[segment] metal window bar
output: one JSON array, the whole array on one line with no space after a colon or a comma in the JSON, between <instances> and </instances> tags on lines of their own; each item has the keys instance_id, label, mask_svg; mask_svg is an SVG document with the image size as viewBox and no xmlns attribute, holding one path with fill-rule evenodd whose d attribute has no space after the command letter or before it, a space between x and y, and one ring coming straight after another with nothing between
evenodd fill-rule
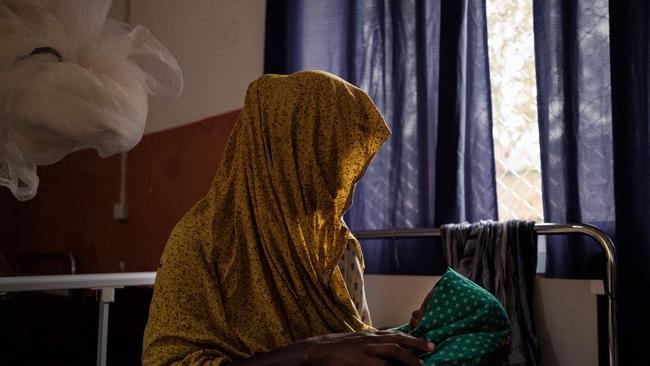
<instances>
[{"instance_id":1,"label":"metal window bar","mask_svg":"<svg viewBox=\"0 0 650 366\"><path fill-rule=\"evenodd\" d=\"M608 300L608 340L609 362L609 366L618 366L617 352L618 348L617 337L616 303L617 299L617 260L615 247L612 240L608 235L598 228L592 225L586 224L568 224L546 223L537 223L534 227L535 233L543 235L582 234L587 235L595 239L605 252L607 263L605 287L605 294ZM414 229L382 230L362 231L354 233L356 239L374 239L407 237L413 238L436 237L441 236L441 230L438 228L412 228Z\"/></svg>"}]
</instances>

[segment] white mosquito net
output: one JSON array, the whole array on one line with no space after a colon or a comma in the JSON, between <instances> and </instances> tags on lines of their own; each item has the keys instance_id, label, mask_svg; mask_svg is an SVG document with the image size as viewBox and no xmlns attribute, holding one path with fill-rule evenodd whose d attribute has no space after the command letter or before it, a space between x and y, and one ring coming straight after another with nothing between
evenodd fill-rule
<instances>
[{"instance_id":1,"label":"white mosquito net","mask_svg":"<svg viewBox=\"0 0 650 366\"><path fill-rule=\"evenodd\" d=\"M107 18L113 0L0 0L0 186L7 186L18 200L27 200L35 196L38 186L37 165L51 164L61 159L75 149L93 147L101 157L127 151L140 141L145 127L149 94L175 98L181 93L183 81L180 67L169 51L142 26L133 25Z\"/></svg>"}]
</instances>

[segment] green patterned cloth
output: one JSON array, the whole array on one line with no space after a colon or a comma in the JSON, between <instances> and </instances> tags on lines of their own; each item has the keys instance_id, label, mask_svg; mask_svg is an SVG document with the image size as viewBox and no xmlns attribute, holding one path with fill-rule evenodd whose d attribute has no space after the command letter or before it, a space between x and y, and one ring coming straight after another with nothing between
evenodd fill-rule
<instances>
[{"instance_id":1,"label":"green patterned cloth","mask_svg":"<svg viewBox=\"0 0 650 366\"><path fill-rule=\"evenodd\" d=\"M468 365L478 365L502 345L503 340L509 336L511 328L506 312L498 300L486 290L449 268L434 288L434 292L424 313L421 321L414 329L410 329L409 323L393 329L435 342L436 346L435 351L430 353L422 353L418 355L424 362L425 366Z\"/></svg>"}]
</instances>

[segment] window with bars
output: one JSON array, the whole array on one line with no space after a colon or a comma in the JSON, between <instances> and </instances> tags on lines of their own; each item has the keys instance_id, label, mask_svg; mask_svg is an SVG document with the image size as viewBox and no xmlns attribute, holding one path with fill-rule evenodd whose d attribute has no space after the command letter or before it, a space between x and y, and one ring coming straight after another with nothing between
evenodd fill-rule
<instances>
[{"instance_id":1,"label":"window with bars","mask_svg":"<svg viewBox=\"0 0 650 366\"><path fill-rule=\"evenodd\" d=\"M519 219L543 221L539 140L538 132L533 32L532 1L487 0L488 40L493 116L493 129L499 213L500 220Z\"/></svg>"},{"instance_id":2,"label":"window with bars","mask_svg":"<svg viewBox=\"0 0 650 366\"><path fill-rule=\"evenodd\" d=\"M493 115L493 131L499 220L519 219L543 222L539 137L537 118L536 82L535 69L532 1L487 0L488 44ZM538 239L538 274L545 271L546 248L544 237Z\"/></svg>"}]
</instances>

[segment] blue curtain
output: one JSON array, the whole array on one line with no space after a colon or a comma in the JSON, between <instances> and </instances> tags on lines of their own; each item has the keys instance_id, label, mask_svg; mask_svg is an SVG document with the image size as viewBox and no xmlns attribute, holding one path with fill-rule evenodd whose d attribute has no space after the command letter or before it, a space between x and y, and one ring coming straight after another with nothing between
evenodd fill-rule
<instances>
[{"instance_id":1,"label":"blue curtain","mask_svg":"<svg viewBox=\"0 0 650 366\"><path fill-rule=\"evenodd\" d=\"M540 136L544 214L545 222L572 223L592 223L614 235L613 173L609 46L607 0L535 0L534 5L534 25L536 70L538 89L538 116ZM547 237L547 253L546 276L554 277L592 278L602 276L604 259L598 245L593 241L577 236Z\"/></svg>"},{"instance_id":2,"label":"blue curtain","mask_svg":"<svg viewBox=\"0 0 650 366\"><path fill-rule=\"evenodd\" d=\"M497 218L497 211L487 50L485 2L450 0L441 1L339 0L317 1L267 1L265 73L287 73L308 69L322 69L338 75L368 92L389 124L392 135L378 154L355 190L353 205L346 215L346 221L353 231L365 230L440 226L447 223ZM423 274L440 273L446 267L440 245L425 240L369 240L363 243L367 273Z\"/></svg>"},{"instance_id":3,"label":"blue curtain","mask_svg":"<svg viewBox=\"0 0 650 366\"><path fill-rule=\"evenodd\" d=\"M614 156L616 231L620 268L619 282L621 286L619 314L620 324L621 364L650 364L650 356L648 352L647 332L650 327L650 297L647 292L650 288L650 202L650 58L650 3L646 1L610 1L610 26L612 81L612 104Z\"/></svg>"},{"instance_id":4,"label":"blue curtain","mask_svg":"<svg viewBox=\"0 0 650 366\"><path fill-rule=\"evenodd\" d=\"M650 80L649 76L650 56L650 1L612 0L534 0L534 11L543 188L545 217L546 221L578 221L594 223L614 235L619 261L619 365L650 365L650 355L647 351L647 331L650 327L650 301L648 293L650 286L650 149ZM552 276L589 277L599 273L601 261L592 243L561 243L549 243L547 269Z\"/></svg>"}]
</instances>

